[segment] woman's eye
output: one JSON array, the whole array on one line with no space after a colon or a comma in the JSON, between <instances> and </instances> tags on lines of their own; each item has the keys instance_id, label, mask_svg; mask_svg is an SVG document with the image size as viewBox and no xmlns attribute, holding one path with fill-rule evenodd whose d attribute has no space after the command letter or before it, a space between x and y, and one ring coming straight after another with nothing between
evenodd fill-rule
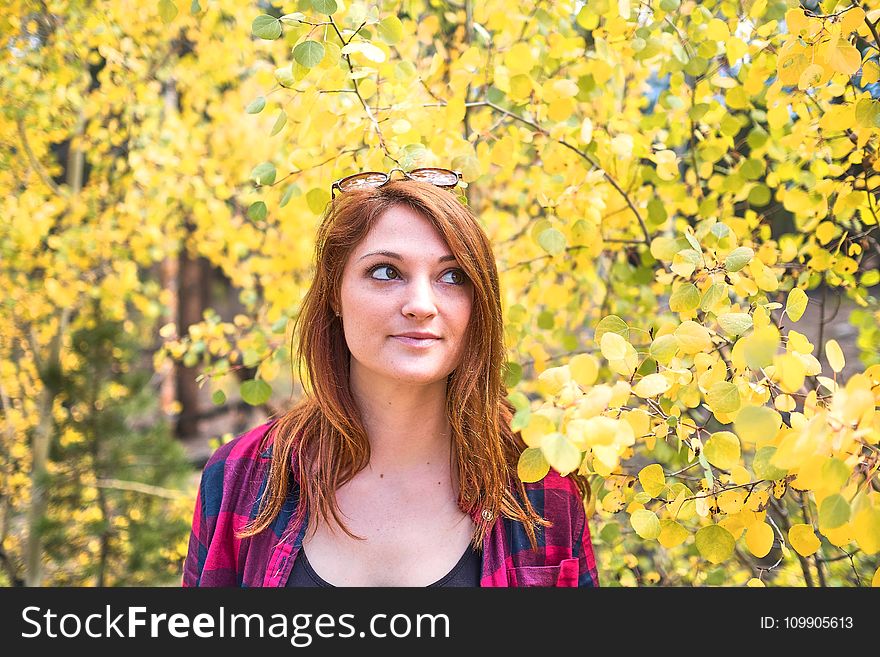
<instances>
[{"instance_id":1,"label":"woman's eye","mask_svg":"<svg viewBox=\"0 0 880 657\"><path fill-rule=\"evenodd\" d=\"M396 271L393 267L386 265L380 265L371 269L370 273L373 278L377 278L377 280L393 280L396 276ZM386 276L375 277L376 272L385 272ZM395 273L392 275L388 275L389 271Z\"/></svg>"},{"instance_id":2,"label":"woman's eye","mask_svg":"<svg viewBox=\"0 0 880 657\"><path fill-rule=\"evenodd\" d=\"M454 269L445 273L443 277L448 277L452 279L447 282L457 285L463 285L467 280L466 276L462 270L458 269Z\"/></svg>"}]
</instances>

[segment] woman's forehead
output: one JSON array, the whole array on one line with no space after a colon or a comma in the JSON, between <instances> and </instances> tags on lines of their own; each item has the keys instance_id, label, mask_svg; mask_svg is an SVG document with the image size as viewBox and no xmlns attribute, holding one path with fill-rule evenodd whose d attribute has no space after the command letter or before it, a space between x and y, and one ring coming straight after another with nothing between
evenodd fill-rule
<instances>
[{"instance_id":1,"label":"woman's forehead","mask_svg":"<svg viewBox=\"0 0 880 657\"><path fill-rule=\"evenodd\" d=\"M379 216L363 240L355 247L353 255L358 258L369 251L388 251L409 257L429 255L438 258L452 253L444 238L428 218L410 208L398 205L387 210Z\"/></svg>"}]
</instances>

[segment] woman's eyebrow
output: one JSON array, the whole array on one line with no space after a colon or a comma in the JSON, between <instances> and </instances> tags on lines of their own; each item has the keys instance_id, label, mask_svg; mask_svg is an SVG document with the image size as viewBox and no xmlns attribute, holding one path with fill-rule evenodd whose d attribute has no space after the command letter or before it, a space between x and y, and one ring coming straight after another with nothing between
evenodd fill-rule
<instances>
[{"instance_id":1,"label":"woman's eyebrow","mask_svg":"<svg viewBox=\"0 0 880 657\"><path fill-rule=\"evenodd\" d=\"M403 262L404 258L399 254L394 252L382 250L383 251L376 251L368 253L358 259L361 260L365 259L370 256L379 255L398 260ZM438 260L438 262L453 261L457 260L456 256L450 254L442 256Z\"/></svg>"}]
</instances>

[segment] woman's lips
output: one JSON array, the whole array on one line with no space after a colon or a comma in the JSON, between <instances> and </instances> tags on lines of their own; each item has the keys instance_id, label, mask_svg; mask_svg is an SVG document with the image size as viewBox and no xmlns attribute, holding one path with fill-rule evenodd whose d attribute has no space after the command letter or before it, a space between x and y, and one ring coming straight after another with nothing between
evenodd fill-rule
<instances>
[{"instance_id":1,"label":"woman's lips","mask_svg":"<svg viewBox=\"0 0 880 657\"><path fill-rule=\"evenodd\" d=\"M435 342L439 341L439 338L429 338L421 339L402 336L391 336L395 339L406 345L416 348L426 348L432 346Z\"/></svg>"}]
</instances>

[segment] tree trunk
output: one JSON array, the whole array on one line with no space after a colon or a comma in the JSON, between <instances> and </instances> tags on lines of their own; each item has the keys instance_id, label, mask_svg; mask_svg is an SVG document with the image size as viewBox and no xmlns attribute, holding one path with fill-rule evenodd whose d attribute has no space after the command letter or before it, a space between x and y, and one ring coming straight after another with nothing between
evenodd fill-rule
<instances>
[{"instance_id":1,"label":"tree trunk","mask_svg":"<svg viewBox=\"0 0 880 657\"><path fill-rule=\"evenodd\" d=\"M209 268L203 258L194 259L190 257L184 247L180 254L179 264L178 329L181 336L185 335L190 325L200 322L208 299ZM196 381L197 371L195 367L188 367L178 364L176 375L177 392L180 410L176 431L179 437L184 438L196 435L198 430L198 417L200 410L200 390Z\"/></svg>"}]
</instances>

